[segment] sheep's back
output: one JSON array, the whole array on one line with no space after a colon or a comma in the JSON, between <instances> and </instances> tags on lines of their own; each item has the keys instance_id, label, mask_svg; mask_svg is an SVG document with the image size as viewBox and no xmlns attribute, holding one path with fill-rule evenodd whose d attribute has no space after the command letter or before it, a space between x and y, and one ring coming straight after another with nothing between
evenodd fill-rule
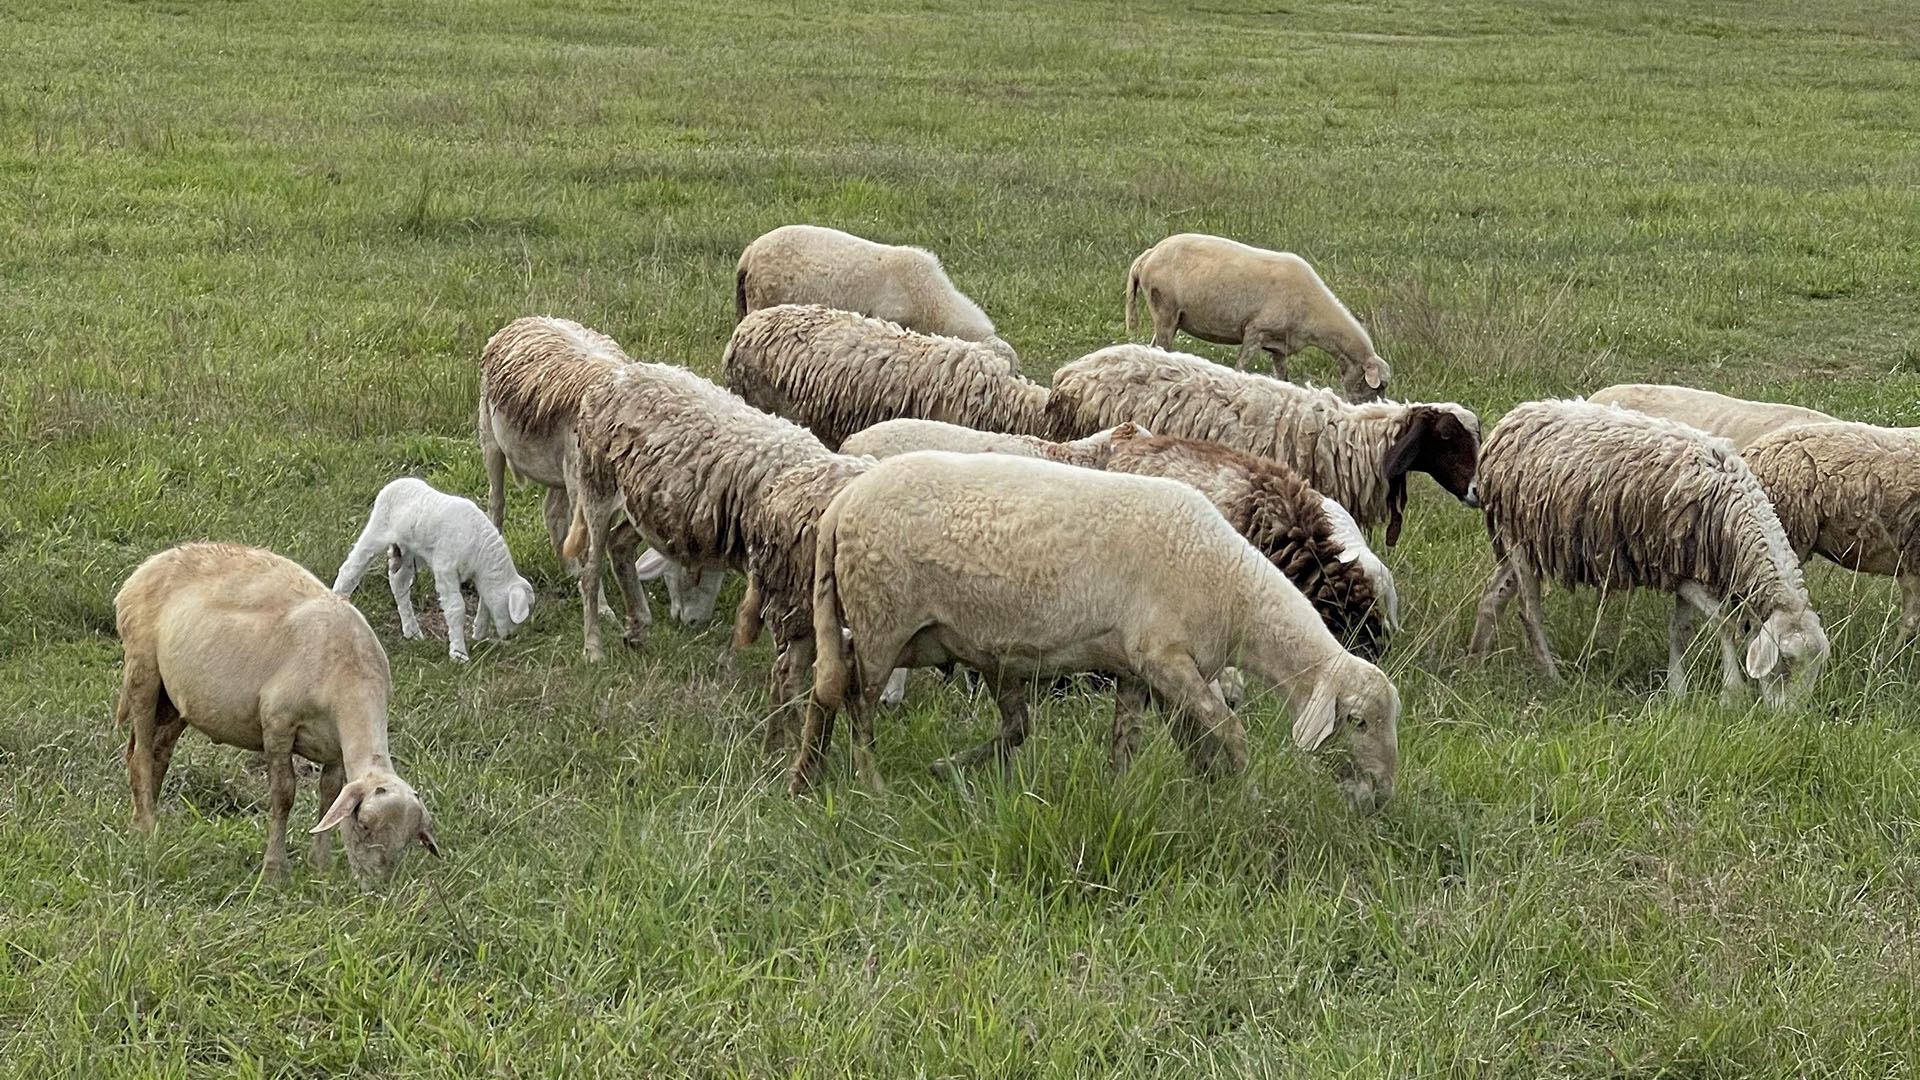
<instances>
[{"instance_id":1,"label":"sheep's back","mask_svg":"<svg viewBox=\"0 0 1920 1080\"><path fill-rule=\"evenodd\" d=\"M525 317L509 323L489 339L480 357L482 393L489 405L519 429L533 435L545 434L574 420L585 393L612 371L634 362L610 337L570 320L548 317Z\"/></svg>"},{"instance_id":2,"label":"sheep's back","mask_svg":"<svg viewBox=\"0 0 1920 1080\"><path fill-rule=\"evenodd\" d=\"M1920 429L1897 429L1839 421L1791 426L1758 439L1742 453L1774 504L1791 545L1801 559L1816 549L1841 559L1850 547L1853 559L1887 566L1920 564Z\"/></svg>"}]
</instances>

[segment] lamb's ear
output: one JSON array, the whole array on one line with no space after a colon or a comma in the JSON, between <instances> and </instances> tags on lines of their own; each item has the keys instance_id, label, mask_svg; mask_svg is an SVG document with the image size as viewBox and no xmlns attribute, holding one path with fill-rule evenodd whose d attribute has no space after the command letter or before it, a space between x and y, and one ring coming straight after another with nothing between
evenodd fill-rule
<instances>
[{"instance_id":1,"label":"lamb's ear","mask_svg":"<svg viewBox=\"0 0 1920 1080\"><path fill-rule=\"evenodd\" d=\"M1332 733L1336 719L1336 696L1326 682L1317 685L1305 704L1297 711L1293 726L1293 736L1297 746L1307 752L1316 751Z\"/></svg>"},{"instance_id":2,"label":"lamb's ear","mask_svg":"<svg viewBox=\"0 0 1920 1080\"><path fill-rule=\"evenodd\" d=\"M516 625L523 623L528 619L534 600L534 593L531 586L523 579L519 579L509 591L508 600L509 616Z\"/></svg>"},{"instance_id":3,"label":"lamb's ear","mask_svg":"<svg viewBox=\"0 0 1920 1080\"><path fill-rule=\"evenodd\" d=\"M1370 357L1363 363L1363 376L1367 385L1372 389L1377 391L1384 387L1391 375L1391 368L1383 358L1376 355Z\"/></svg>"},{"instance_id":4,"label":"lamb's ear","mask_svg":"<svg viewBox=\"0 0 1920 1080\"><path fill-rule=\"evenodd\" d=\"M664 576L668 569L670 561L658 548L650 548L635 561L634 568L637 576L644 581L656 580Z\"/></svg>"},{"instance_id":5,"label":"lamb's ear","mask_svg":"<svg viewBox=\"0 0 1920 1080\"><path fill-rule=\"evenodd\" d=\"M1746 650L1745 669L1750 678L1757 679L1763 678L1773 672L1779 661L1778 639L1772 629L1763 625Z\"/></svg>"},{"instance_id":6,"label":"lamb's ear","mask_svg":"<svg viewBox=\"0 0 1920 1080\"><path fill-rule=\"evenodd\" d=\"M311 834L323 833L338 826L348 817L356 813L370 788L370 783L364 780L350 783L344 786L335 800L315 826L309 830Z\"/></svg>"}]
</instances>

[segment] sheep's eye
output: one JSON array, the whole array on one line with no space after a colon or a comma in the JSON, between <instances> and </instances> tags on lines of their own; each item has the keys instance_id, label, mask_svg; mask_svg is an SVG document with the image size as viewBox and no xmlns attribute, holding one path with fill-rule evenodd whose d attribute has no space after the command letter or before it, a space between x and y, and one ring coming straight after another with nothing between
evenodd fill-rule
<instances>
[{"instance_id":1,"label":"sheep's eye","mask_svg":"<svg viewBox=\"0 0 1920 1080\"><path fill-rule=\"evenodd\" d=\"M1364 719L1357 719L1355 722L1355 728L1358 733L1365 733L1368 729L1368 722Z\"/></svg>"}]
</instances>

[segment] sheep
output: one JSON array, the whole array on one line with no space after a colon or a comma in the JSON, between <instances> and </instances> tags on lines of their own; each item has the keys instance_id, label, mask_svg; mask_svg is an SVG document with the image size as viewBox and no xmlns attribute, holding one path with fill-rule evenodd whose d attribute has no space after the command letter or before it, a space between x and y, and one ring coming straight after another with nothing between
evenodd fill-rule
<instances>
[{"instance_id":1,"label":"sheep","mask_svg":"<svg viewBox=\"0 0 1920 1080\"><path fill-rule=\"evenodd\" d=\"M554 551L559 555L570 523L572 498L567 487L566 454L572 444L579 405L585 393L610 373L635 362L609 337L571 320L549 317L523 317L504 326L487 341L480 359L481 386L477 427L489 488L488 516L496 529L503 529L505 506L505 470L510 463L516 476L546 487L545 520ZM667 586L675 615L689 625L701 625L710 619L723 576L716 572L703 576L690 589L685 574L667 574ZM623 556L639 546L629 526L615 529L612 548ZM638 587L638 579L624 572L628 558L616 559L616 575L624 586Z\"/></svg>"},{"instance_id":2,"label":"sheep","mask_svg":"<svg viewBox=\"0 0 1920 1080\"><path fill-rule=\"evenodd\" d=\"M1231 660L1278 686L1289 702L1296 744L1313 752L1340 727L1355 770L1342 784L1355 806L1369 809L1390 799L1397 751L1398 694L1382 670L1342 649L1303 596L1192 487L1165 479L1090 471L1039 459L926 451L888 458L845 486L820 519L815 550L813 613L817 661L802 739L789 771L789 791L803 794L813 781L829 725L842 703L849 705L857 773L873 789L882 786L870 756L874 699L889 668L962 661L976 668L995 686L1003 725L994 739L935 764L941 772L995 758L1004 763L1026 735L1026 684L1043 673L1106 670L1120 676L1111 757L1116 770L1128 766L1148 691L1173 710L1173 729L1202 775L1239 772L1246 763L1245 729L1207 684Z\"/></svg>"},{"instance_id":3,"label":"sheep","mask_svg":"<svg viewBox=\"0 0 1920 1080\"><path fill-rule=\"evenodd\" d=\"M1046 410L1048 438L1071 439L1130 419L1163 435L1212 441L1290 466L1312 487L1335 500L1363 527L1386 523L1385 544L1395 545L1401 533L1408 472L1425 472L1468 507L1477 507L1474 478L1481 426L1474 413L1454 403L1403 404L1383 401L1352 405L1328 391L1228 369L1195 356L1132 343L1104 348L1060 367L1055 373Z\"/></svg>"},{"instance_id":4,"label":"sheep","mask_svg":"<svg viewBox=\"0 0 1920 1080\"><path fill-rule=\"evenodd\" d=\"M1920 627L1920 428L1899 429L1836 421L1796 425L1757 438L1741 453L1773 503L1793 553L1803 563L1814 553L1854 571L1896 577L1902 590L1902 638L1910 641Z\"/></svg>"},{"instance_id":5,"label":"sheep","mask_svg":"<svg viewBox=\"0 0 1920 1080\"><path fill-rule=\"evenodd\" d=\"M749 403L805 426L829 447L838 447L847 436L885 420L904 417L938 420L983 430L1043 435L1047 389L1010 372L992 351L977 343L915 333L883 320L818 306L783 305L753 311L736 326L723 358L724 381Z\"/></svg>"},{"instance_id":6,"label":"sheep","mask_svg":"<svg viewBox=\"0 0 1920 1080\"><path fill-rule=\"evenodd\" d=\"M1650 384L1616 384L1590 394L1586 400L1593 404L1613 405L1683 423L1732 442L1739 452L1758 438L1791 425L1831 421L1836 418L1801 406L1747 400L1683 386Z\"/></svg>"},{"instance_id":7,"label":"sheep","mask_svg":"<svg viewBox=\"0 0 1920 1080\"><path fill-rule=\"evenodd\" d=\"M915 451L935 449L963 453L1001 453L1016 456L1047 459L1090 468L1104 468L1115 439L1148 432L1129 422L1072 442L1054 442L1033 436L982 431L933 420L900 418L880 423L850 435L840 446L840 453L884 458Z\"/></svg>"},{"instance_id":8,"label":"sheep","mask_svg":"<svg viewBox=\"0 0 1920 1080\"><path fill-rule=\"evenodd\" d=\"M1135 258L1128 271L1124 321L1130 334L1135 326L1137 297L1144 290L1153 327L1152 346L1170 349L1179 330L1210 343L1241 345L1235 366L1242 371L1262 349L1270 356L1276 378L1287 378L1287 359L1303 347L1318 346L1338 359L1345 396L1356 402L1378 399L1391 376L1390 366L1376 352L1368 334L1304 259L1292 253L1266 250L1216 236L1188 233L1167 237Z\"/></svg>"},{"instance_id":9,"label":"sheep","mask_svg":"<svg viewBox=\"0 0 1920 1080\"><path fill-rule=\"evenodd\" d=\"M264 869L274 875L286 870L286 828L296 792L292 754L321 763L320 802L327 808L316 826L309 859L317 868L329 857L332 829L341 828L350 867L364 881L384 880L413 840L439 855L431 817L416 792L396 774L389 754L387 709L391 684L387 658L363 615L299 565L268 551L228 544L193 542L148 557L115 596L116 625L125 657L116 718L131 729L127 753L135 832L151 836L156 826L156 802L178 737L189 724L216 742L265 752L269 774L270 822Z\"/></svg>"},{"instance_id":10,"label":"sheep","mask_svg":"<svg viewBox=\"0 0 1920 1080\"><path fill-rule=\"evenodd\" d=\"M1397 621L1397 598L1391 573L1369 549L1356 524L1337 503L1313 490L1289 467L1214 443L1163 436L1146 437L1123 433L1113 437L1106 470L1178 480L1200 490L1230 522L1312 602L1329 632L1365 659L1377 659Z\"/></svg>"},{"instance_id":11,"label":"sheep","mask_svg":"<svg viewBox=\"0 0 1920 1080\"><path fill-rule=\"evenodd\" d=\"M1819 619L1810 606L1798 563L1762 486L1729 442L1682 424L1611 406L1572 401L1525 403L1505 415L1487 440L1481 462L1480 494L1497 565L1480 603L1468 659L1484 657L1501 611L1517 591L1532 654L1549 679L1560 679L1542 626L1539 584L1542 575L1569 587L1649 588L1676 596L1669 634L1668 687L1674 694L1685 694L1684 651L1696 632L1696 617L1719 618L1724 696L1730 699L1744 686L1734 623L1758 627L1745 648L1744 674L1759 683L1766 702L1777 706L1815 680L1830 648Z\"/></svg>"},{"instance_id":12,"label":"sheep","mask_svg":"<svg viewBox=\"0 0 1920 1080\"><path fill-rule=\"evenodd\" d=\"M489 618L501 637L509 636L529 617L534 600L533 586L517 573L502 535L472 501L442 493L417 478L398 478L387 485L377 494L367 524L339 569L332 591L349 598L375 560L387 555L389 582L405 638L424 638L411 602L411 589L418 564L424 561L433 574L448 633L450 658L467 662L462 583L473 581L479 601L473 617L472 636L477 642L487 635Z\"/></svg>"},{"instance_id":13,"label":"sheep","mask_svg":"<svg viewBox=\"0 0 1920 1080\"><path fill-rule=\"evenodd\" d=\"M1009 370L1018 370L1018 358L1011 346L997 335L994 324L977 305L952 284L934 253L915 247L882 244L830 228L808 225L787 225L763 234L742 251L736 270L736 323L753 311L784 304L815 304L876 317L927 334L984 343L1004 360Z\"/></svg>"}]
</instances>

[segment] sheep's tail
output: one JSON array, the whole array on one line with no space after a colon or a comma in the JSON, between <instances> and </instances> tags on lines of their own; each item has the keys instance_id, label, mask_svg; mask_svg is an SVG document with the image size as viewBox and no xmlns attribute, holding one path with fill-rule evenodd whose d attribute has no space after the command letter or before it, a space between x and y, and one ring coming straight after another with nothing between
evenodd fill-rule
<instances>
[{"instance_id":1,"label":"sheep's tail","mask_svg":"<svg viewBox=\"0 0 1920 1080\"><path fill-rule=\"evenodd\" d=\"M584 499L576 499L573 508L573 514L569 530L562 544L561 555L564 560L577 563L584 557L588 543L589 529Z\"/></svg>"},{"instance_id":2,"label":"sheep's tail","mask_svg":"<svg viewBox=\"0 0 1920 1080\"><path fill-rule=\"evenodd\" d=\"M1140 268L1152 249L1150 248L1135 259L1129 267L1125 299L1125 327L1129 336L1133 333L1136 322L1136 304L1139 287Z\"/></svg>"},{"instance_id":3,"label":"sheep's tail","mask_svg":"<svg viewBox=\"0 0 1920 1080\"><path fill-rule=\"evenodd\" d=\"M747 271L744 265L737 267L736 274L735 305L736 323L743 319L747 313L747 298L746 293Z\"/></svg>"},{"instance_id":4,"label":"sheep's tail","mask_svg":"<svg viewBox=\"0 0 1920 1080\"><path fill-rule=\"evenodd\" d=\"M816 656L813 701L830 709L843 701L852 681L849 645L843 632L844 617L838 593L836 564L838 507L831 504L816 528L813 607Z\"/></svg>"}]
</instances>

